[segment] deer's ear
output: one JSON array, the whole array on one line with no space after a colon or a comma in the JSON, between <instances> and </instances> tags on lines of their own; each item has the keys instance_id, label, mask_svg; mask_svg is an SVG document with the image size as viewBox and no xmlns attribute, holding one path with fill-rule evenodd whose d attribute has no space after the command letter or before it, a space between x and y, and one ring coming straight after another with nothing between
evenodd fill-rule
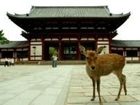
<instances>
[{"instance_id":1,"label":"deer's ear","mask_svg":"<svg viewBox=\"0 0 140 105\"><path fill-rule=\"evenodd\" d=\"M86 50L84 46L80 45L79 46L80 53L86 56Z\"/></svg>"},{"instance_id":2,"label":"deer's ear","mask_svg":"<svg viewBox=\"0 0 140 105\"><path fill-rule=\"evenodd\" d=\"M106 46L100 46L100 47L96 49L96 53L99 54L101 53L104 48L106 48Z\"/></svg>"}]
</instances>

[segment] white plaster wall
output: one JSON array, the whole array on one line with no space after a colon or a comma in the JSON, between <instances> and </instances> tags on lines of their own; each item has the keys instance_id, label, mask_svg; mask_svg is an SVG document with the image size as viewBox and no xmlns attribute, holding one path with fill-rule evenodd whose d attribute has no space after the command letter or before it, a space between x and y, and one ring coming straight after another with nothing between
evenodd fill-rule
<instances>
[{"instance_id":1,"label":"white plaster wall","mask_svg":"<svg viewBox=\"0 0 140 105\"><path fill-rule=\"evenodd\" d=\"M136 61L140 60L139 59L138 57L133 57L132 59Z\"/></svg>"},{"instance_id":2,"label":"white plaster wall","mask_svg":"<svg viewBox=\"0 0 140 105\"><path fill-rule=\"evenodd\" d=\"M97 48L102 47L100 46L105 46L107 48L104 48L102 52L101 53L101 54L105 54L109 53L109 41L98 41L97 44Z\"/></svg>"},{"instance_id":3,"label":"white plaster wall","mask_svg":"<svg viewBox=\"0 0 140 105\"><path fill-rule=\"evenodd\" d=\"M36 46L36 55L42 55L42 45L38 46Z\"/></svg>"},{"instance_id":4,"label":"white plaster wall","mask_svg":"<svg viewBox=\"0 0 140 105\"><path fill-rule=\"evenodd\" d=\"M42 44L42 42L31 42L31 45L38 45Z\"/></svg>"},{"instance_id":5,"label":"white plaster wall","mask_svg":"<svg viewBox=\"0 0 140 105\"><path fill-rule=\"evenodd\" d=\"M126 60L128 61L135 60L133 61L138 61L139 59L139 57L126 57Z\"/></svg>"},{"instance_id":6,"label":"white plaster wall","mask_svg":"<svg viewBox=\"0 0 140 105\"><path fill-rule=\"evenodd\" d=\"M33 56L34 56L34 51L36 56L38 55L42 55L42 45L31 45L30 48L31 49L30 52L31 50L30 55ZM34 46L35 48L36 49L33 48Z\"/></svg>"},{"instance_id":7,"label":"white plaster wall","mask_svg":"<svg viewBox=\"0 0 140 105\"><path fill-rule=\"evenodd\" d=\"M31 57L30 60L42 60L42 57Z\"/></svg>"}]
</instances>

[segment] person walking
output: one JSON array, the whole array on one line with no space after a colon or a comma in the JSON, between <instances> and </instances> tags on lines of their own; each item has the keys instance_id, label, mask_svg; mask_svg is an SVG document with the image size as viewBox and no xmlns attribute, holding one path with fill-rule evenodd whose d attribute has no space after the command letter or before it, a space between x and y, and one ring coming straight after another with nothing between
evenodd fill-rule
<instances>
[{"instance_id":1,"label":"person walking","mask_svg":"<svg viewBox=\"0 0 140 105\"><path fill-rule=\"evenodd\" d=\"M52 67L55 67L53 68L57 67L57 58L59 58L55 55L53 55L52 58Z\"/></svg>"}]
</instances>

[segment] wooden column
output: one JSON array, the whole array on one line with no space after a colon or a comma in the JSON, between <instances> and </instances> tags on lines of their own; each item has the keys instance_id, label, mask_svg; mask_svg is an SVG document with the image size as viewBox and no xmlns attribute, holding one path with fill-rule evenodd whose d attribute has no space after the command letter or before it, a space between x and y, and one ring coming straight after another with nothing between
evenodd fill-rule
<instances>
[{"instance_id":1,"label":"wooden column","mask_svg":"<svg viewBox=\"0 0 140 105\"><path fill-rule=\"evenodd\" d=\"M44 49L45 45L44 42L44 38L42 34L41 38L42 44L42 60L44 60L44 51L45 47Z\"/></svg>"},{"instance_id":2,"label":"wooden column","mask_svg":"<svg viewBox=\"0 0 140 105\"><path fill-rule=\"evenodd\" d=\"M58 59L61 60L62 60L62 49L61 45L62 45L61 41L59 39L59 44L58 55Z\"/></svg>"},{"instance_id":3,"label":"wooden column","mask_svg":"<svg viewBox=\"0 0 140 105\"><path fill-rule=\"evenodd\" d=\"M2 52L0 50L0 62L2 57Z\"/></svg>"},{"instance_id":4,"label":"wooden column","mask_svg":"<svg viewBox=\"0 0 140 105\"><path fill-rule=\"evenodd\" d=\"M80 39L78 38L77 51L77 58L79 61L81 57L80 48L79 50L80 43Z\"/></svg>"},{"instance_id":5,"label":"wooden column","mask_svg":"<svg viewBox=\"0 0 140 105\"><path fill-rule=\"evenodd\" d=\"M138 56L140 62L140 48L138 48Z\"/></svg>"}]
</instances>

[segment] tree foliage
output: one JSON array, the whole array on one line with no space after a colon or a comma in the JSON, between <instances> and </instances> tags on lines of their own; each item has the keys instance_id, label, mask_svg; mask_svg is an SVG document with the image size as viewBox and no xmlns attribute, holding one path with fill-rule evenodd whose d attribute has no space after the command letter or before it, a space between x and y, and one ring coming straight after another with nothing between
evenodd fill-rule
<instances>
[{"instance_id":1,"label":"tree foliage","mask_svg":"<svg viewBox=\"0 0 140 105\"><path fill-rule=\"evenodd\" d=\"M57 55L58 54L57 50L53 47L49 47L49 52L50 56Z\"/></svg>"},{"instance_id":2,"label":"tree foliage","mask_svg":"<svg viewBox=\"0 0 140 105\"><path fill-rule=\"evenodd\" d=\"M5 44L9 43L9 40L5 37L4 36L3 30L0 30L0 44Z\"/></svg>"}]
</instances>

